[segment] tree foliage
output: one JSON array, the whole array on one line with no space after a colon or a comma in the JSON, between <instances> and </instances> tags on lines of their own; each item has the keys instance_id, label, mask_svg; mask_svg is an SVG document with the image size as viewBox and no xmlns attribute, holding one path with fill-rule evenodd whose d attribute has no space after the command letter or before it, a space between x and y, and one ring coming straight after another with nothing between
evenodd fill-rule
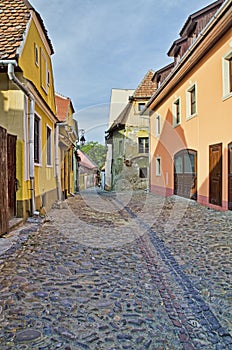
<instances>
[{"instance_id":1,"label":"tree foliage","mask_svg":"<svg viewBox=\"0 0 232 350\"><path fill-rule=\"evenodd\" d=\"M100 169L104 166L106 158L107 150L107 146L106 146L94 141L90 141L80 147L81 151L82 151L86 154L87 154L90 159L95 162L99 169Z\"/></svg>"}]
</instances>

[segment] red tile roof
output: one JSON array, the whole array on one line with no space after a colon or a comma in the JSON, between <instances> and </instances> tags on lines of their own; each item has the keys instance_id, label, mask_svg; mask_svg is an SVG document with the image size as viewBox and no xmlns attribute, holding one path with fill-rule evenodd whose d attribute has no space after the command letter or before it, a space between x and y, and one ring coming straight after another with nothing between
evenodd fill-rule
<instances>
[{"instance_id":1,"label":"red tile roof","mask_svg":"<svg viewBox=\"0 0 232 350\"><path fill-rule=\"evenodd\" d=\"M59 95L56 94L55 97L57 113L57 119L62 122L66 120L68 116L68 112L71 101L70 98Z\"/></svg>"},{"instance_id":2,"label":"red tile roof","mask_svg":"<svg viewBox=\"0 0 232 350\"><path fill-rule=\"evenodd\" d=\"M154 93L156 89L156 82L153 81L154 74L155 74L153 70L149 70L146 74L141 82L138 86L133 95L129 100L126 106L125 107L107 131L107 133L111 133L115 130L124 128L125 125L128 119L132 105L133 100L140 99L150 99L151 97ZM105 137L108 138L108 136Z\"/></svg>"},{"instance_id":3,"label":"red tile roof","mask_svg":"<svg viewBox=\"0 0 232 350\"><path fill-rule=\"evenodd\" d=\"M98 167L97 166L85 153L80 150L78 150L78 154L80 157L81 158L80 165L81 166L85 168L93 170L97 170Z\"/></svg>"},{"instance_id":4,"label":"red tile roof","mask_svg":"<svg viewBox=\"0 0 232 350\"><path fill-rule=\"evenodd\" d=\"M154 75L154 71L152 70L151 70L147 72L147 73L140 84L138 86L133 95L133 97L138 98L150 98L153 94L155 90L156 86L152 79Z\"/></svg>"},{"instance_id":5,"label":"red tile roof","mask_svg":"<svg viewBox=\"0 0 232 350\"><path fill-rule=\"evenodd\" d=\"M39 21L44 32L51 50L51 53L54 53L52 45L50 39L49 39L43 22L38 12L35 11L35 10L27 0L1 0L0 3L0 59L17 59L18 54L18 50L23 41L27 26L29 21L31 17L31 11L34 11Z\"/></svg>"}]
</instances>

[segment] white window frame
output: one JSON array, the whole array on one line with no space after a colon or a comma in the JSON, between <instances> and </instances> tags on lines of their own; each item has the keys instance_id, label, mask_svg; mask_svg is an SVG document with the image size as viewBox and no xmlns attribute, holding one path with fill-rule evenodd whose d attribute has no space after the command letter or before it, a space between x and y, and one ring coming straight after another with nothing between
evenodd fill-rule
<instances>
[{"instance_id":1,"label":"white window frame","mask_svg":"<svg viewBox=\"0 0 232 350\"><path fill-rule=\"evenodd\" d=\"M52 167L52 140L53 136L52 133L52 129L47 123L46 128L46 163L47 167ZM50 130L50 140L48 145L47 131ZM48 161L48 151L50 151L50 164Z\"/></svg>"},{"instance_id":2,"label":"white window frame","mask_svg":"<svg viewBox=\"0 0 232 350\"><path fill-rule=\"evenodd\" d=\"M38 162L34 160L34 164L37 166L41 166L42 164L42 140L41 142L42 138L42 120L40 116L36 113L35 112L34 118L36 118L37 117L39 121L39 136L38 141L39 139L38 145L39 157Z\"/></svg>"},{"instance_id":3,"label":"white window frame","mask_svg":"<svg viewBox=\"0 0 232 350\"><path fill-rule=\"evenodd\" d=\"M160 136L161 132L161 118L160 114L156 114L155 117L155 133L156 137Z\"/></svg>"},{"instance_id":4,"label":"white window frame","mask_svg":"<svg viewBox=\"0 0 232 350\"><path fill-rule=\"evenodd\" d=\"M181 123L181 101L180 97L179 97L175 99L172 105L172 109L173 123L173 127L179 126ZM177 121L177 104L179 107L179 121Z\"/></svg>"},{"instance_id":5,"label":"white window frame","mask_svg":"<svg viewBox=\"0 0 232 350\"><path fill-rule=\"evenodd\" d=\"M198 112L197 111L197 85L195 81L194 83L192 83L186 91L186 119L190 119L196 116L197 116ZM195 90L195 113L191 113L191 104L192 106L191 100L192 92L194 88Z\"/></svg>"},{"instance_id":6,"label":"white window frame","mask_svg":"<svg viewBox=\"0 0 232 350\"><path fill-rule=\"evenodd\" d=\"M49 69L47 69L47 86L49 87L50 86L51 78L51 74Z\"/></svg>"},{"instance_id":7,"label":"white window frame","mask_svg":"<svg viewBox=\"0 0 232 350\"><path fill-rule=\"evenodd\" d=\"M159 157L156 157L155 162L156 160L156 165L155 163L156 167L156 176L161 176L161 157L157 156Z\"/></svg>"},{"instance_id":8,"label":"white window frame","mask_svg":"<svg viewBox=\"0 0 232 350\"><path fill-rule=\"evenodd\" d=\"M222 70L223 94L222 98L224 100L231 97L232 95L232 93L230 85L231 84L230 77L230 67L229 60L232 59L232 48L227 54L223 56L222 61Z\"/></svg>"},{"instance_id":9,"label":"white window frame","mask_svg":"<svg viewBox=\"0 0 232 350\"><path fill-rule=\"evenodd\" d=\"M44 52L41 47L41 53L40 58L41 62L40 69L41 82L41 86L46 93L48 93L48 65L47 58Z\"/></svg>"},{"instance_id":10,"label":"white window frame","mask_svg":"<svg viewBox=\"0 0 232 350\"><path fill-rule=\"evenodd\" d=\"M39 66L39 49L37 45L35 43L34 46L34 50L35 60L35 64L38 68Z\"/></svg>"}]
</instances>

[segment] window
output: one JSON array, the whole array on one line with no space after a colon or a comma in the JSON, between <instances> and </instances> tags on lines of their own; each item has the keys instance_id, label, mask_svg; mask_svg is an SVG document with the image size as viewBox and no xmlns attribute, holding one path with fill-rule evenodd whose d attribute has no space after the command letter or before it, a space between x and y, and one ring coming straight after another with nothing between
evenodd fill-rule
<instances>
[{"instance_id":1,"label":"window","mask_svg":"<svg viewBox=\"0 0 232 350\"><path fill-rule=\"evenodd\" d=\"M159 136L161 131L161 119L160 115L157 115L156 118L156 136Z\"/></svg>"},{"instance_id":2,"label":"window","mask_svg":"<svg viewBox=\"0 0 232 350\"><path fill-rule=\"evenodd\" d=\"M123 141L121 140L119 140L119 145L118 143L119 147L119 155L122 155L123 151Z\"/></svg>"},{"instance_id":3,"label":"window","mask_svg":"<svg viewBox=\"0 0 232 350\"><path fill-rule=\"evenodd\" d=\"M142 178L147 178L147 168L145 167L141 168L139 168L139 177Z\"/></svg>"},{"instance_id":4,"label":"window","mask_svg":"<svg viewBox=\"0 0 232 350\"><path fill-rule=\"evenodd\" d=\"M173 126L176 126L180 124L180 100L179 98L175 100L173 104Z\"/></svg>"},{"instance_id":5,"label":"window","mask_svg":"<svg viewBox=\"0 0 232 350\"><path fill-rule=\"evenodd\" d=\"M41 133L41 122L40 118L36 115L35 114L34 121L34 162L36 163L40 163L41 157L40 145Z\"/></svg>"},{"instance_id":6,"label":"window","mask_svg":"<svg viewBox=\"0 0 232 350\"><path fill-rule=\"evenodd\" d=\"M181 155L177 155L175 156L174 167L175 174L182 174L183 172L183 158L182 153Z\"/></svg>"},{"instance_id":7,"label":"window","mask_svg":"<svg viewBox=\"0 0 232 350\"><path fill-rule=\"evenodd\" d=\"M188 153L184 154L184 173L187 174L191 174L195 172L195 154L193 153Z\"/></svg>"},{"instance_id":8,"label":"window","mask_svg":"<svg viewBox=\"0 0 232 350\"><path fill-rule=\"evenodd\" d=\"M47 86L50 86L50 72L48 69L47 74Z\"/></svg>"},{"instance_id":9,"label":"window","mask_svg":"<svg viewBox=\"0 0 232 350\"><path fill-rule=\"evenodd\" d=\"M51 166L52 164L52 141L51 128L47 126L47 136L46 134L47 140L47 144L46 142L47 148L47 165Z\"/></svg>"},{"instance_id":10,"label":"window","mask_svg":"<svg viewBox=\"0 0 232 350\"><path fill-rule=\"evenodd\" d=\"M196 151L192 150L182 150L177 153L174 158L174 173L177 174L192 174L196 173L196 159L197 155Z\"/></svg>"},{"instance_id":11,"label":"window","mask_svg":"<svg viewBox=\"0 0 232 350\"><path fill-rule=\"evenodd\" d=\"M36 65L39 66L39 53L37 45L35 44L34 48L35 62Z\"/></svg>"},{"instance_id":12,"label":"window","mask_svg":"<svg viewBox=\"0 0 232 350\"><path fill-rule=\"evenodd\" d=\"M223 58L222 75L223 73L223 97L226 98L232 96L232 51L231 51L224 57Z\"/></svg>"},{"instance_id":13,"label":"window","mask_svg":"<svg viewBox=\"0 0 232 350\"><path fill-rule=\"evenodd\" d=\"M187 91L187 96L186 94L187 102L187 118L189 118L195 116L197 113L197 97L196 88L196 84L193 84Z\"/></svg>"},{"instance_id":14,"label":"window","mask_svg":"<svg viewBox=\"0 0 232 350\"><path fill-rule=\"evenodd\" d=\"M45 55L43 51L41 49L41 73L40 71L41 77L41 87L45 90L43 91L47 92L48 80L48 73L47 60Z\"/></svg>"},{"instance_id":15,"label":"window","mask_svg":"<svg viewBox=\"0 0 232 350\"><path fill-rule=\"evenodd\" d=\"M193 33L191 37L190 36L190 41L191 45L196 41L197 37L196 33Z\"/></svg>"},{"instance_id":16,"label":"window","mask_svg":"<svg viewBox=\"0 0 232 350\"><path fill-rule=\"evenodd\" d=\"M140 137L138 140L139 148L138 152L141 153L148 153L149 151L149 138L147 137Z\"/></svg>"},{"instance_id":17,"label":"window","mask_svg":"<svg viewBox=\"0 0 232 350\"><path fill-rule=\"evenodd\" d=\"M138 111L141 112L144 108L145 107L145 103L139 103L138 106Z\"/></svg>"},{"instance_id":18,"label":"window","mask_svg":"<svg viewBox=\"0 0 232 350\"><path fill-rule=\"evenodd\" d=\"M195 86L189 91L190 95L190 111L191 115L194 115L196 112L196 95Z\"/></svg>"},{"instance_id":19,"label":"window","mask_svg":"<svg viewBox=\"0 0 232 350\"><path fill-rule=\"evenodd\" d=\"M157 80L157 87L158 89L161 85L161 75L158 75Z\"/></svg>"},{"instance_id":20,"label":"window","mask_svg":"<svg viewBox=\"0 0 232 350\"><path fill-rule=\"evenodd\" d=\"M156 176L161 176L161 159L162 158L158 157L156 159Z\"/></svg>"}]
</instances>

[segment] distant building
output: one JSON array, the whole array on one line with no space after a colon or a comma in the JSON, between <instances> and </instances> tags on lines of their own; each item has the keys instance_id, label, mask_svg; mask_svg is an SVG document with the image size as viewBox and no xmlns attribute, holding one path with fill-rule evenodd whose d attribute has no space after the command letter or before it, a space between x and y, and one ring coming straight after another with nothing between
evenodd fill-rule
<instances>
[{"instance_id":1,"label":"distant building","mask_svg":"<svg viewBox=\"0 0 232 350\"><path fill-rule=\"evenodd\" d=\"M111 188L123 190L130 188L137 189L145 189L148 187L149 169L149 120L148 116L141 115L141 112L145 106L145 105L155 90L155 85L152 80L154 73L151 69L145 76L137 88L129 98L126 106L114 121L107 131L106 140L107 144L111 146L111 168L106 168L106 178L111 177Z\"/></svg>"},{"instance_id":2,"label":"distant building","mask_svg":"<svg viewBox=\"0 0 232 350\"><path fill-rule=\"evenodd\" d=\"M80 150L77 151L79 159L78 166L78 186L79 190L84 190L98 185L98 181L101 179L98 179L98 174L100 174L98 167L88 156L88 155L83 152Z\"/></svg>"},{"instance_id":3,"label":"distant building","mask_svg":"<svg viewBox=\"0 0 232 350\"><path fill-rule=\"evenodd\" d=\"M110 104L109 121L108 128L112 127L111 126L128 103L129 97L130 96L134 93L134 90L130 89L112 89L111 94ZM107 145L107 153L105 167L105 187L108 191L112 188L112 177L111 173L112 163L112 144L108 142Z\"/></svg>"}]
</instances>

